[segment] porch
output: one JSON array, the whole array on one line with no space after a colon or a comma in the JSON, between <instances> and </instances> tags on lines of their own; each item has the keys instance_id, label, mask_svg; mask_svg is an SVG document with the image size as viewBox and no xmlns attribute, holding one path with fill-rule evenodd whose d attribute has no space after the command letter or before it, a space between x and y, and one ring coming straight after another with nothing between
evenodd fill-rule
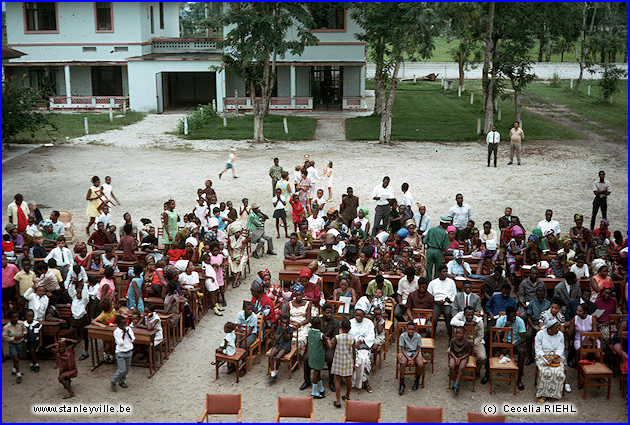
<instances>
[{"instance_id":1,"label":"porch","mask_svg":"<svg viewBox=\"0 0 630 425\"><path fill-rule=\"evenodd\" d=\"M49 108L51 111L58 110L56 111L66 110L81 111L104 110L121 110L125 108L126 102L126 98L123 96L52 96L49 101Z\"/></svg>"},{"instance_id":2,"label":"porch","mask_svg":"<svg viewBox=\"0 0 630 425\"><path fill-rule=\"evenodd\" d=\"M269 110L313 110L313 97L271 97ZM254 109L250 97L226 97L222 99L225 111L235 111L237 104L240 111L250 111ZM365 97L355 97L343 97L341 110L358 111L363 111L367 110L367 106Z\"/></svg>"}]
</instances>

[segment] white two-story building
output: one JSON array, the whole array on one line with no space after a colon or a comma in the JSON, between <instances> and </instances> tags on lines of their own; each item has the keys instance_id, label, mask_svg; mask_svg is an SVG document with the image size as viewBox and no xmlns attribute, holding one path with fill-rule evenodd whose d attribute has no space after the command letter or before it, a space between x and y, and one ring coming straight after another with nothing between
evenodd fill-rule
<instances>
[{"instance_id":1,"label":"white two-story building","mask_svg":"<svg viewBox=\"0 0 630 425\"><path fill-rule=\"evenodd\" d=\"M183 106L215 102L218 110L238 108L242 110L251 109L245 82L228 71L221 69L221 53L216 47L216 39L180 39L179 3L167 2L6 2L7 45L26 54L5 64L5 78L13 76L18 82L45 90L51 94L51 109L88 110L122 106L127 96L132 110L158 112ZM360 29L347 10L332 5L327 11L316 16L317 25L313 32L319 39L318 46L308 46L302 56L288 55L278 63L277 81L270 107L276 110L344 109L365 110L365 43L356 40L355 35Z\"/></svg>"}]
</instances>

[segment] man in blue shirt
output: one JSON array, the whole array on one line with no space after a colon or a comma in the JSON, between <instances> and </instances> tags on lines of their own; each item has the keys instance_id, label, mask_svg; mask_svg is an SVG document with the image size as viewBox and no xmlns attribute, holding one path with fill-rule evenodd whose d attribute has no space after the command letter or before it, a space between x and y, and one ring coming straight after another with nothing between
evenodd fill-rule
<instances>
[{"instance_id":1,"label":"man in blue shirt","mask_svg":"<svg viewBox=\"0 0 630 425\"><path fill-rule=\"evenodd\" d=\"M244 309L237 314L236 323L240 325L247 326L247 332L245 340L241 336L236 345L243 348L247 348L251 345L256 341L258 332L257 327L257 316L253 312L253 306L251 302L246 301L242 304L244 305Z\"/></svg>"},{"instance_id":2,"label":"man in blue shirt","mask_svg":"<svg viewBox=\"0 0 630 425\"><path fill-rule=\"evenodd\" d=\"M515 299L510 296L511 291L511 287L508 283L504 283L501 287L501 293L493 295L486 304L485 309L488 319L485 335L485 342L486 352L489 359L490 335L490 328L496 326L496 322L501 312L506 312L506 310L509 306L516 308L517 304ZM482 384L486 384L489 379L489 361L486 362L486 374L481 381Z\"/></svg>"},{"instance_id":3,"label":"man in blue shirt","mask_svg":"<svg viewBox=\"0 0 630 425\"><path fill-rule=\"evenodd\" d=\"M524 320L517 316L515 306L508 306L506 309L506 314L499 317L496 322L496 327L511 327L513 331L511 338L507 337L507 342L512 342L513 350L513 355L517 357L518 374L517 387L520 391L524 391L524 386L522 383L522 377L524 368L525 356L526 327Z\"/></svg>"}]
</instances>

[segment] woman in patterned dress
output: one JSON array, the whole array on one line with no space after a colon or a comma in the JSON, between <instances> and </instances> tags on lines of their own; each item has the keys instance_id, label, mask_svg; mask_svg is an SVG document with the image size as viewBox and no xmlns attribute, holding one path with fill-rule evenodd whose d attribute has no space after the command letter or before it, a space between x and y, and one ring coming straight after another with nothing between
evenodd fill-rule
<instances>
[{"instance_id":1,"label":"woman in patterned dress","mask_svg":"<svg viewBox=\"0 0 630 425\"><path fill-rule=\"evenodd\" d=\"M297 333L298 348L300 356L303 356L305 351L307 341L308 331L310 327L311 313L311 303L303 299L304 292L304 288L301 284L297 283L292 286L292 289L294 299L288 303L288 311L290 319L290 323L294 328L299 327Z\"/></svg>"}]
</instances>

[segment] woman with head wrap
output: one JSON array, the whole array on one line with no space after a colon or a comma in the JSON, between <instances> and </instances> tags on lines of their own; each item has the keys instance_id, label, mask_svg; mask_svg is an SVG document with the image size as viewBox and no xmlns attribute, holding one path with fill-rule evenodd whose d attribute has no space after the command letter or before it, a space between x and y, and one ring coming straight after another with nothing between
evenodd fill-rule
<instances>
[{"instance_id":1,"label":"woman with head wrap","mask_svg":"<svg viewBox=\"0 0 630 425\"><path fill-rule=\"evenodd\" d=\"M593 234L590 230L585 228L582 233L583 239L578 242L575 248L576 257L577 256L581 255L585 256L587 264L590 264L593 258L593 249L594 245L593 240Z\"/></svg>"},{"instance_id":2,"label":"woman with head wrap","mask_svg":"<svg viewBox=\"0 0 630 425\"><path fill-rule=\"evenodd\" d=\"M560 248L558 252L558 253L563 252L567 255L567 261L574 261L575 253L576 252L572 249L573 243L573 242L570 236L568 235L564 235L558 240L559 248Z\"/></svg>"},{"instance_id":3,"label":"woman with head wrap","mask_svg":"<svg viewBox=\"0 0 630 425\"><path fill-rule=\"evenodd\" d=\"M446 231L448 235L448 246L447 251L450 250L454 251L455 250L459 250L460 246L458 241L455 239L457 230L455 226L451 225L449 225L446 229Z\"/></svg>"},{"instance_id":4,"label":"woman with head wrap","mask_svg":"<svg viewBox=\"0 0 630 425\"><path fill-rule=\"evenodd\" d=\"M304 299L304 288L300 283L296 283L291 287L294 297L288 304L288 309L284 310L286 315L288 313L292 327L297 328L297 333L298 349L301 357L303 356L305 351L307 341L308 331L310 327L311 315L311 303Z\"/></svg>"},{"instance_id":5,"label":"woman with head wrap","mask_svg":"<svg viewBox=\"0 0 630 425\"><path fill-rule=\"evenodd\" d=\"M241 284L241 277L248 263L247 242L246 238L242 233L242 225L238 222L233 222L228 228L228 232L229 236L226 241L227 242L228 260L228 273L233 277L232 287L235 288Z\"/></svg>"},{"instance_id":6,"label":"woman with head wrap","mask_svg":"<svg viewBox=\"0 0 630 425\"><path fill-rule=\"evenodd\" d=\"M592 262L592 269L594 273L590 279L591 295L591 302L593 302L599 297L601 297L601 293L605 285L612 284L611 278L608 275L610 269L606 261L601 259L598 259Z\"/></svg>"},{"instance_id":7,"label":"woman with head wrap","mask_svg":"<svg viewBox=\"0 0 630 425\"><path fill-rule=\"evenodd\" d=\"M362 231L369 235L370 224L370 221L368 217L369 212L368 208L364 207L360 207L358 210L358 216L351 222L353 228L355 223L359 223Z\"/></svg>"},{"instance_id":8,"label":"woman with head wrap","mask_svg":"<svg viewBox=\"0 0 630 425\"><path fill-rule=\"evenodd\" d=\"M477 227L473 227L470 231L470 238L465 240L464 243L463 250L465 255L471 255L475 257L481 257L483 249L483 245L480 237L480 233Z\"/></svg>"},{"instance_id":9,"label":"woman with head wrap","mask_svg":"<svg viewBox=\"0 0 630 425\"><path fill-rule=\"evenodd\" d=\"M396 263L395 273L403 277L406 273L406 269L410 267L416 269L417 265L420 266L420 264L417 264L413 256L413 249L410 247L405 247L402 251L399 259Z\"/></svg>"},{"instance_id":10,"label":"woman with head wrap","mask_svg":"<svg viewBox=\"0 0 630 425\"><path fill-rule=\"evenodd\" d=\"M549 248L548 247L544 236L541 229L539 228L534 228L531 233L537 236L538 236L539 240L538 246L541 250L545 250Z\"/></svg>"},{"instance_id":11,"label":"woman with head wrap","mask_svg":"<svg viewBox=\"0 0 630 425\"><path fill-rule=\"evenodd\" d=\"M276 315L278 318L281 313L281 305L283 300L282 293L282 288L278 285L272 283L271 278L271 274L268 269L263 269L257 273L260 279L263 283L265 294L269 297L273 304L275 309Z\"/></svg>"},{"instance_id":12,"label":"woman with head wrap","mask_svg":"<svg viewBox=\"0 0 630 425\"><path fill-rule=\"evenodd\" d=\"M598 329L602 334L604 353L609 356L610 348L610 326L607 325L611 314L617 313L617 302L616 298L612 296L613 288L613 284L609 281L603 282L598 296L594 302L595 305L598 310L604 310L598 320ZM602 266L603 269L606 266Z\"/></svg>"},{"instance_id":13,"label":"woman with head wrap","mask_svg":"<svg viewBox=\"0 0 630 425\"><path fill-rule=\"evenodd\" d=\"M251 296L252 294L251 302L253 306L254 313L263 317L263 321L265 328L272 328L277 318L273 302L265 292L265 286L262 279L255 279L250 288ZM264 333L260 334L264 336Z\"/></svg>"},{"instance_id":14,"label":"woman with head wrap","mask_svg":"<svg viewBox=\"0 0 630 425\"><path fill-rule=\"evenodd\" d=\"M374 260L370 257L372 257L374 253L374 249L372 246L368 246L363 248L359 254L355 264L357 269L357 274L369 274L373 268Z\"/></svg>"},{"instance_id":15,"label":"woman with head wrap","mask_svg":"<svg viewBox=\"0 0 630 425\"><path fill-rule=\"evenodd\" d=\"M54 232L53 228L53 224L51 220L45 219L40 222L40 227L44 240L43 244L46 248L46 246L54 246L58 237L57 233Z\"/></svg>"},{"instance_id":16,"label":"woman with head wrap","mask_svg":"<svg viewBox=\"0 0 630 425\"><path fill-rule=\"evenodd\" d=\"M313 274L312 270L308 267L304 267L300 272L299 277L299 283L304 287L303 294L303 299L311 303L312 309L311 313L312 317L319 316L319 305L323 306L325 302L324 298L321 293L320 289L316 282L311 282L310 279L312 278Z\"/></svg>"},{"instance_id":17,"label":"woman with head wrap","mask_svg":"<svg viewBox=\"0 0 630 425\"><path fill-rule=\"evenodd\" d=\"M567 372L564 347L565 347L564 334L560 331L560 324L557 319L553 318L547 323L546 327L541 330L536 334L535 341L535 346L536 364L539 371L538 375L537 392L538 404L543 404L547 398L561 399L563 392L563 384L570 392L570 387L566 381L566 374Z\"/></svg>"},{"instance_id":18,"label":"woman with head wrap","mask_svg":"<svg viewBox=\"0 0 630 425\"><path fill-rule=\"evenodd\" d=\"M513 226L511 230L512 237L507 245L506 250L506 260L508 264L510 274L512 281L514 280L515 276L514 277L516 262L516 256L523 254L525 246L524 235L523 230L518 226Z\"/></svg>"},{"instance_id":19,"label":"woman with head wrap","mask_svg":"<svg viewBox=\"0 0 630 425\"><path fill-rule=\"evenodd\" d=\"M536 265L541 261L542 257L542 251L538 245L540 242L540 237L535 234L531 234L528 239L527 246L524 250L523 263L527 265Z\"/></svg>"},{"instance_id":20,"label":"woman with head wrap","mask_svg":"<svg viewBox=\"0 0 630 425\"><path fill-rule=\"evenodd\" d=\"M77 264L83 267L86 271L91 269L92 261L92 254L89 254L87 248L86 243L80 242L75 245L74 250L75 254L74 261Z\"/></svg>"},{"instance_id":21,"label":"woman with head wrap","mask_svg":"<svg viewBox=\"0 0 630 425\"><path fill-rule=\"evenodd\" d=\"M357 308L355 311L355 317L350 320L351 326L349 334L354 337L355 341L356 355L355 363L356 369L353 375L352 384L357 388L365 387L368 393L373 392L368 380L371 369L371 349L374 343L375 338L374 323L370 320L365 318L365 311Z\"/></svg>"},{"instance_id":22,"label":"woman with head wrap","mask_svg":"<svg viewBox=\"0 0 630 425\"><path fill-rule=\"evenodd\" d=\"M573 249L576 249L577 244L584 239L584 230L587 230L583 225L584 216L581 214L574 214L574 218L575 226L570 228L569 235L573 243Z\"/></svg>"}]
</instances>

